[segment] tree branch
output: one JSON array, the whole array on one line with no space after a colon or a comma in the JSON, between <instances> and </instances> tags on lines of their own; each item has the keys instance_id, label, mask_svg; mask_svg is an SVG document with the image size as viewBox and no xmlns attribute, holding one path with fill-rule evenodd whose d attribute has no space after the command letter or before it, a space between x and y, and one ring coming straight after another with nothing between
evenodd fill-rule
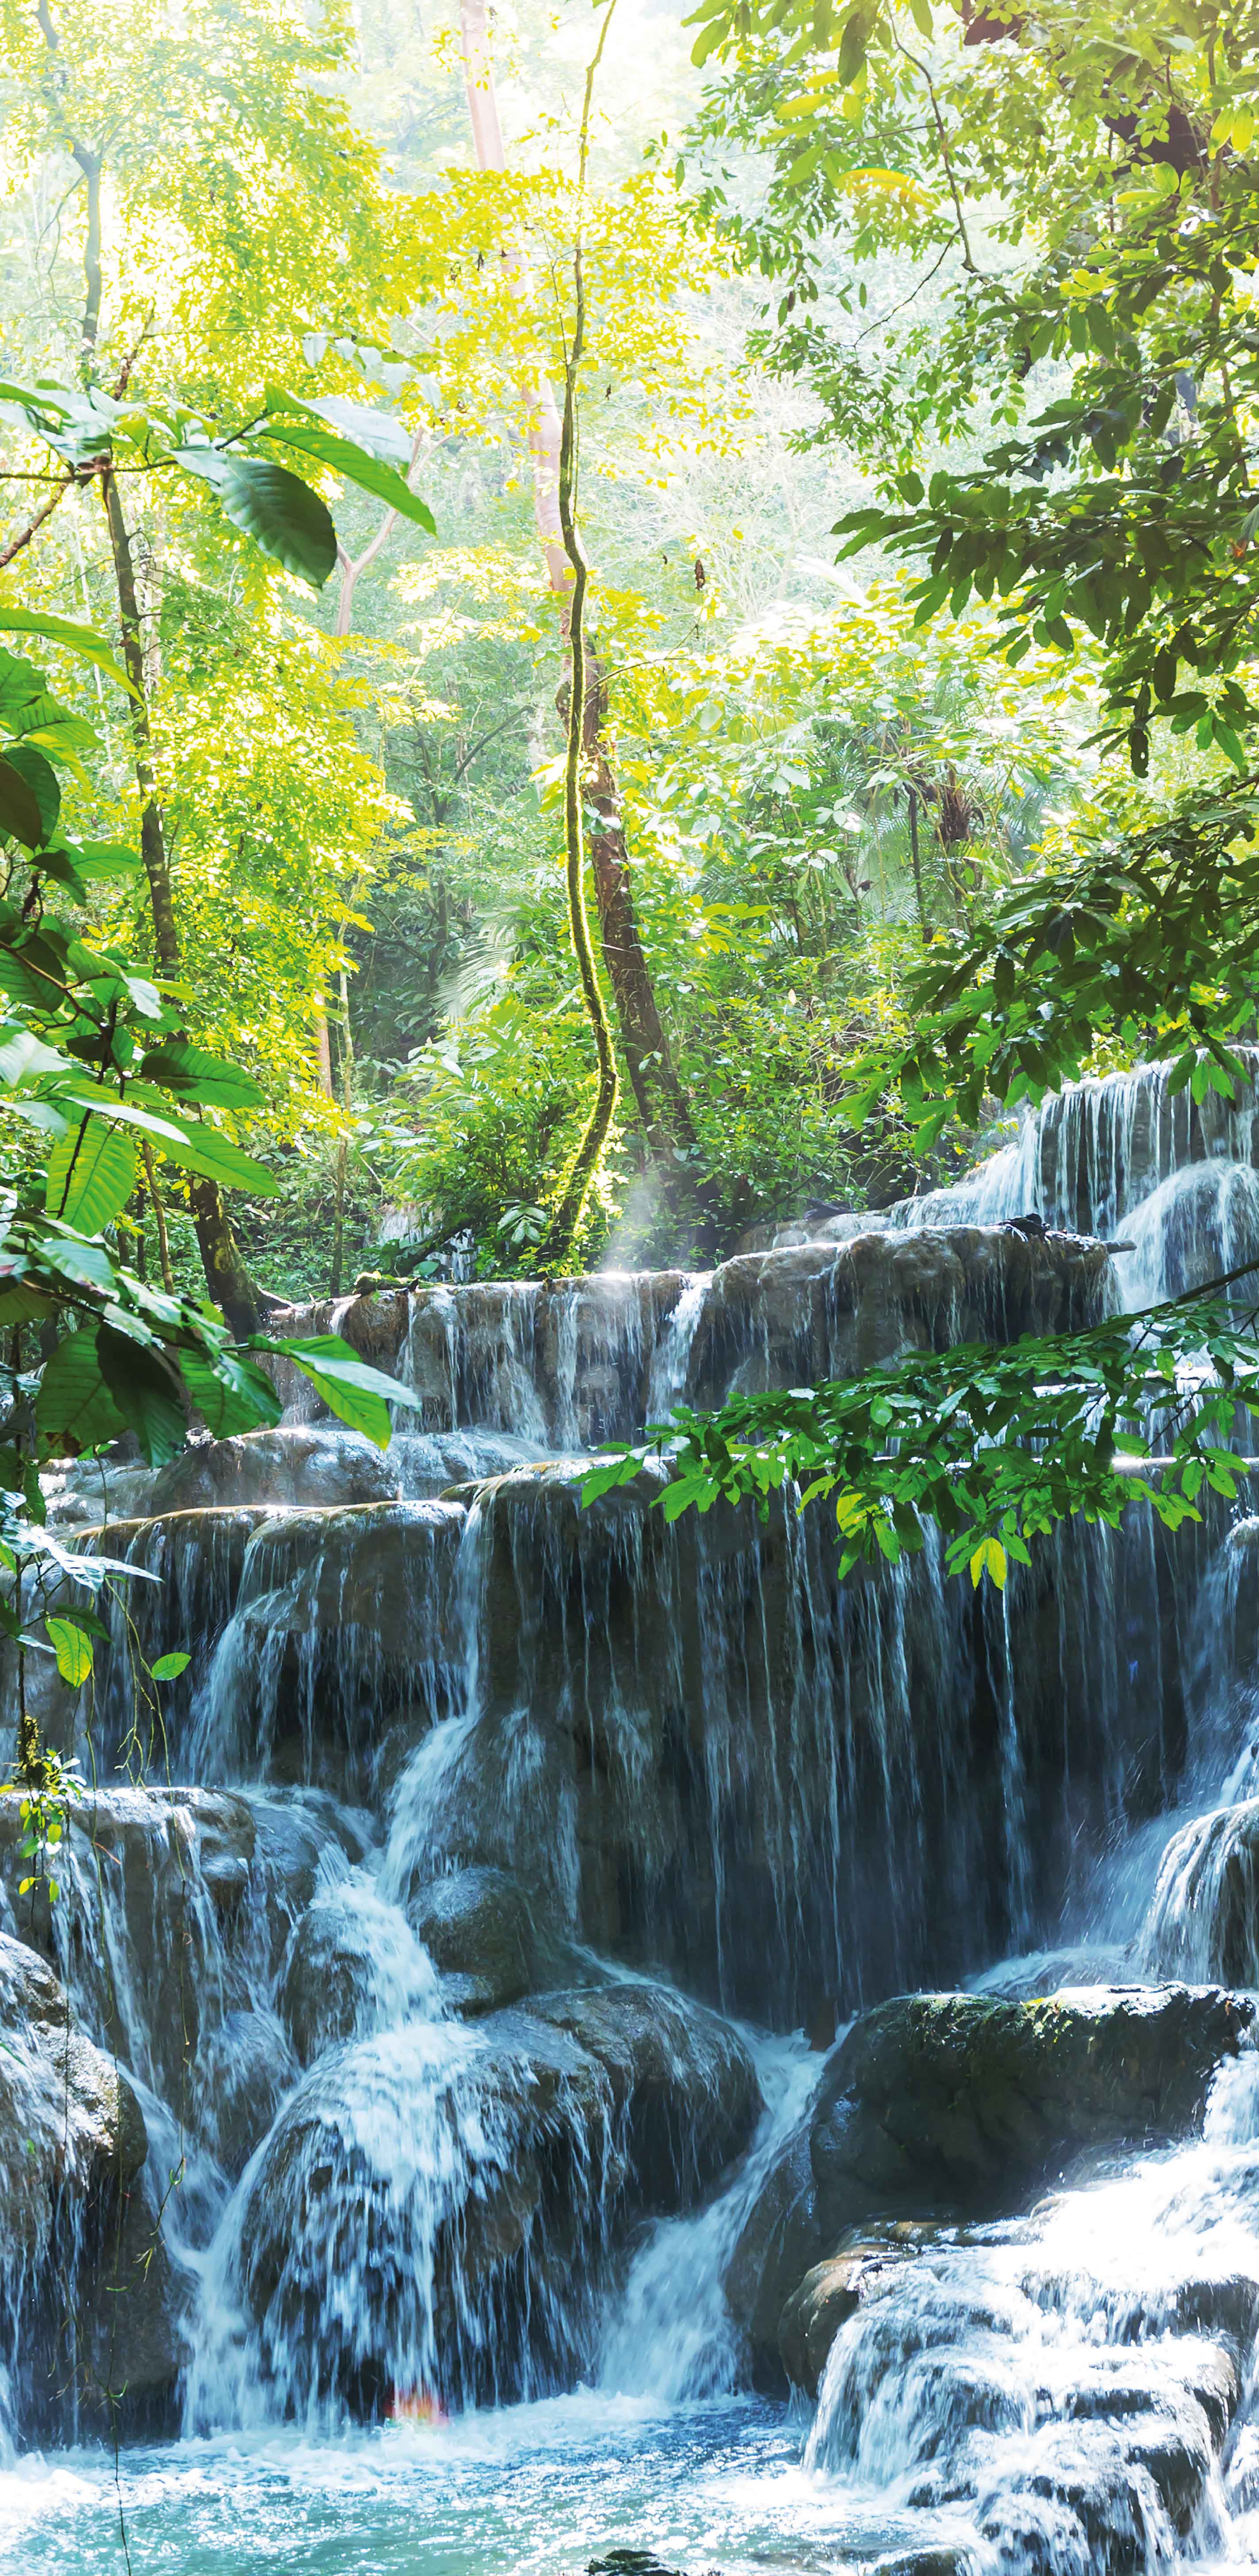
<instances>
[{"instance_id":1,"label":"tree branch","mask_svg":"<svg viewBox=\"0 0 1259 2576\"><path fill-rule=\"evenodd\" d=\"M56 508L75 478L68 477L58 483L56 488L23 529L0 550L0 569L5 568L25 547Z\"/></svg>"}]
</instances>

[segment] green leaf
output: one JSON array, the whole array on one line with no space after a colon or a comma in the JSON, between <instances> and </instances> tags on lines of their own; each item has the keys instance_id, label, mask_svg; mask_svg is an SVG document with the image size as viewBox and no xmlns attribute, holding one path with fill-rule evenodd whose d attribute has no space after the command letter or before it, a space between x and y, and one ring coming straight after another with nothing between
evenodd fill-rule
<instances>
[{"instance_id":1,"label":"green leaf","mask_svg":"<svg viewBox=\"0 0 1259 2576\"><path fill-rule=\"evenodd\" d=\"M0 755L0 837L15 838L30 849L37 848L43 837L43 827L38 800L29 782L11 759Z\"/></svg>"},{"instance_id":2,"label":"green leaf","mask_svg":"<svg viewBox=\"0 0 1259 2576\"><path fill-rule=\"evenodd\" d=\"M103 671L131 695L135 693L125 671L115 658L104 638L93 628L61 617L44 615L0 605L0 631L31 633L63 644Z\"/></svg>"},{"instance_id":3,"label":"green leaf","mask_svg":"<svg viewBox=\"0 0 1259 2576\"><path fill-rule=\"evenodd\" d=\"M101 1377L122 1418L135 1433L147 1463L154 1467L165 1464L181 1453L187 1441L187 1416L171 1371L153 1351L104 1323L97 1334L97 1354Z\"/></svg>"},{"instance_id":4,"label":"green leaf","mask_svg":"<svg viewBox=\"0 0 1259 2576\"><path fill-rule=\"evenodd\" d=\"M149 1668L152 1678L161 1681L174 1679L180 1676L189 1666L191 1659L188 1653L180 1651L171 1651L158 1658Z\"/></svg>"},{"instance_id":5,"label":"green leaf","mask_svg":"<svg viewBox=\"0 0 1259 2576\"><path fill-rule=\"evenodd\" d=\"M47 842L56 826L62 804L60 783L50 762L26 741L10 744L5 755L6 764L24 779L35 800L40 822L39 843Z\"/></svg>"},{"instance_id":6,"label":"green leaf","mask_svg":"<svg viewBox=\"0 0 1259 2576\"><path fill-rule=\"evenodd\" d=\"M98 1326L94 1322L63 1338L46 1363L36 1401L36 1420L43 1444L54 1455L66 1450L75 1454L107 1445L122 1433L126 1424L102 1376L97 1352Z\"/></svg>"},{"instance_id":7,"label":"green leaf","mask_svg":"<svg viewBox=\"0 0 1259 2576\"><path fill-rule=\"evenodd\" d=\"M53 1645L59 1674L72 1688L79 1689L92 1673L93 1653L91 1640L75 1622L60 1617L50 1616L45 1619L46 1630Z\"/></svg>"},{"instance_id":8,"label":"green leaf","mask_svg":"<svg viewBox=\"0 0 1259 2576\"><path fill-rule=\"evenodd\" d=\"M161 1152L173 1163L200 1176L212 1179L222 1186L246 1188L259 1195L276 1194L282 1186L276 1176L264 1165L238 1148L217 1130L207 1125L199 1125L178 1137L163 1135L160 1141Z\"/></svg>"},{"instance_id":9,"label":"green leaf","mask_svg":"<svg viewBox=\"0 0 1259 2576\"><path fill-rule=\"evenodd\" d=\"M313 422L296 425L267 422L266 438L284 442L337 472L434 536L437 528L432 513L407 484L404 476L360 447Z\"/></svg>"},{"instance_id":10,"label":"green leaf","mask_svg":"<svg viewBox=\"0 0 1259 2576\"><path fill-rule=\"evenodd\" d=\"M139 1068L141 1078L197 1102L240 1110L265 1104L265 1095L260 1086L241 1068L227 1064L183 1038L169 1040L146 1054Z\"/></svg>"},{"instance_id":11,"label":"green leaf","mask_svg":"<svg viewBox=\"0 0 1259 2576\"><path fill-rule=\"evenodd\" d=\"M417 1408L421 1401L412 1391L360 1359L342 1338L330 1335L272 1341L264 1336L251 1337L245 1347L284 1354L310 1381L330 1411L350 1427L361 1431L383 1450L391 1437L390 1404Z\"/></svg>"},{"instance_id":12,"label":"green leaf","mask_svg":"<svg viewBox=\"0 0 1259 2576\"><path fill-rule=\"evenodd\" d=\"M339 433L385 463L395 465L405 473L411 461L412 443L409 432L394 416L345 397L328 397L312 402L290 396L281 389L269 386L265 394L270 408L292 408L307 416L317 416Z\"/></svg>"},{"instance_id":13,"label":"green leaf","mask_svg":"<svg viewBox=\"0 0 1259 2576\"><path fill-rule=\"evenodd\" d=\"M283 1408L272 1382L261 1368L225 1351L212 1362L200 1354L180 1352L180 1368L198 1414L213 1437L223 1438L278 1422Z\"/></svg>"},{"instance_id":14,"label":"green leaf","mask_svg":"<svg viewBox=\"0 0 1259 2576\"><path fill-rule=\"evenodd\" d=\"M87 878L102 878L120 874L134 873L140 866L140 852L124 843L104 841L87 841L66 846L77 875Z\"/></svg>"},{"instance_id":15,"label":"green leaf","mask_svg":"<svg viewBox=\"0 0 1259 2576\"><path fill-rule=\"evenodd\" d=\"M122 1129L90 1115L54 1144L46 1166L45 1209L87 1235L97 1235L122 1209L135 1187L136 1149Z\"/></svg>"},{"instance_id":16,"label":"green leaf","mask_svg":"<svg viewBox=\"0 0 1259 2576\"><path fill-rule=\"evenodd\" d=\"M329 578L336 564L336 531L326 506L304 481L265 458L234 456L212 448L181 448L174 460L215 488L227 517L271 556L318 593Z\"/></svg>"},{"instance_id":17,"label":"green leaf","mask_svg":"<svg viewBox=\"0 0 1259 2576\"><path fill-rule=\"evenodd\" d=\"M846 88L856 79L864 64L870 31L870 22L864 9L859 8L852 11L845 24L840 43L837 73L839 85Z\"/></svg>"}]
</instances>

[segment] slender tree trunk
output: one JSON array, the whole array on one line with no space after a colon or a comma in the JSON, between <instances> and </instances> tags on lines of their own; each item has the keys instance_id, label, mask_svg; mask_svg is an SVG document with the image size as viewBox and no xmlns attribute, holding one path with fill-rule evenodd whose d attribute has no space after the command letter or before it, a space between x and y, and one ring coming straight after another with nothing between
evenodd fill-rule
<instances>
[{"instance_id":1,"label":"slender tree trunk","mask_svg":"<svg viewBox=\"0 0 1259 2576\"><path fill-rule=\"evenodd\" d=\"M157 964L162 977L177 979L182 963L162 811L156 792L148 691L132 549L114 473L107 469L101 480L116 581L125 668L131 687L129 707L135 772L141 803L141 853L149 889ZM238 1248L222 1194L213 1180L190 1177L190 1203L209 1291L238 1335L258 1329L259 1316L252 1284Z\"/></svg>"},{"instance_id":2,"label":"slender tree trunk","mask_svg":"<svg viewBox=\"0 0 1259 2576\"><path fill-rule=\"evenodd\" d=\"M584 609L588 572L574 517L576 454L576 385L585 323L580 241L575 252L576 312L573 341L567 369L558 494L562 535L573 575L568 621L570 668L564 802L567 888L570 928L587 1010L595 1036L598 1065L597 1095L563 1191L540 1250L541 1266L562 1270L570 1266L589 1190L608 1136L616 1105L618 1082L612 1032L598 978L585 902L585 860L582 799L587 678L585 664Z\"/></svg>"},{"instance_id":3,"label":"slender tree trunk","mask_svg":"<svg viewBox=\"0 0 1259 2576\"><path fill-rule=\"evenodd\" d=\"M348 1121L353 1107L354 1087L354 1048L349 1006L348 980L343 966L339 975L341 1071L342 1105L346 1122L338 1139L335 1172L334 1226L330 1294L334 1299L341 1294L344 1256L345 1208L348 1159Z\"/></svg>"},{"instance_id":4,"label":"slender tree trunk","mask_svg":"<svg viewBox=\"0 0 1259 2576\"><path fill-rule=\"evenodd\" d=\"M591 831L590 850L603 956L613 996L626 1068L644 1131L654 1154L687 1158L689 1182L703 1205L706 1196L700 1171L698 1141L658 1009L633 902L632 875L615 777L606 743L606 678L587 641L583 650L584 677L582 743L587 790L599 819ZM525 386L536 523L569 657L574 570L565 538L560 501L562 425L550 384L542 375L535 390ZM505 163L484 0L461 0L461 33L469 111L478 168L502 171ZM557 699L567 727L569 681Z\"/></svg>"},{"instance_id":5,"label":"slender tree trunk","mask_svg":"<svg viewBox=\"0 0 1259 2576\"><path fill-rule=\"evenodd\" d=\"M908 792L909 833L912 865L921 937L926 945L929 936L923 889L919 835L918 795L915 786L909 785Z\"/></svg>"}]
</instances>

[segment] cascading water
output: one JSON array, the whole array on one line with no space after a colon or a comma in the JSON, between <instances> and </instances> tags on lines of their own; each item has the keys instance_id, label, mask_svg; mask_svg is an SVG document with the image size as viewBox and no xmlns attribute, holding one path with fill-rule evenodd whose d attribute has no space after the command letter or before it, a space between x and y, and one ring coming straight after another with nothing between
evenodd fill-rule
<instances>
[{"instance_id":1,"label":"cascading water","mask_svg":"<svg viewBox=\"0 0 1259 2576\"><path fill-rule=\"evenodd\" d=\"M948 1583L937 1553L841 1589L816 1519L717 1513L668 1529L646 1488L579 1509L580 1457L673 1405L1134 1306L1250 1258L1259 1241L1253 1105L1171 1093L1163 1068L1070 1087L968 1184L710 1275L475 1285L321 1312L423 1399L376 1462L291 1389L290 1423L191 1454L148 1497L157 1515L107 1535L161 1581L115 1606L115 1648L96 1706L51 1711L64 1746L132 1737L137 1672L166 1647L193 1651L159 1705L171 1778L202 1785L163 1792L106 1786L71 1832L61 1907L10 1899L5 1953L44 1949L66 2012L106 2053L68 2091L86 2218L59 2239L54 2037L41 2022L0 2086L48 2179L24 2254L8 2266L0 2420L27 2437L67 2427L24 2395L24 2352L66 2337L35 2267L82 2265L114 2205L98 2167L112 2051L149 2135L122 2296L124 2431L171 2429L170 2447L129 2447L122 2472L132 2568L239 2563L241 2526L321 2565L577 2575L610 2547L647 2549L665 2566L1115 2576L1175 2559L1244 2557L1259 2494L1245 2385L1259 2329L1259 2052L1246 2047L1217 2079L1204 2138L1134 2159L1130 2149L1017 2218L946 2214L874 2244L876 2291L840 2323L809 2428L749 2391L765 2322L750 2322L733 2286L767 2213L809 2271L811 2103L837 2017L924 1981L971 1982L991 1995L1076 1976L1259 1982L1259 1638L1251 1606L1254 1526L1219 1512L1173 1540L1134 1512L1121 1533L1071 1528L997 1599ZM3 2471L0 2561L97 2571L115 2563L113 2474L91 2450ZM57 1498L67 1521L147 1507L137 1470ZM1134 1247L1114 1263L1000 1233L1020 1215Z\"/></svg>"}]
</instances>

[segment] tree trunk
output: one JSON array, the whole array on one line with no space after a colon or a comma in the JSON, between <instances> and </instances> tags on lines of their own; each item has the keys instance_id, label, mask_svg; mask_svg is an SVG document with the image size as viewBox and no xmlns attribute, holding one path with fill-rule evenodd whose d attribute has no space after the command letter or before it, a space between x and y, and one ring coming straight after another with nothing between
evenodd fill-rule
<instances>
[{"instance_id":1,"label":"tree trunk","mask_svg":"<svg viewBox=\"0 0 1259 2576\"><path fill-rule=\"evenodd\" d=\"M652 1153L677 1166L685 1160L688 1184L706 1214L705 1240L712 1236L713 1197L700 1172L698 1140L659 1013L633 903L631 867L605 733L607 694L605 675L587 643L582 733L586 796L600 820L590 828L590 851L603 956L613 996L622 1050L639 1116ZM561 423L550 383L541 376L536 393L525 385L536 526L546 561L551 590L559 605L562 642L568 654L573 575L564 539L559 502ZM483 0L461 0L461 31L468 104L478 169L502 171L506 166ZM567 726L568 682L556 699Z\"/></svg>"},{"instance_id":2,"label":"tree trunk","mask_svg":"<svg viewBox=\"0 0 1259 2576\"><path fill-rule=\"evenodd\" d=\"M129 708L135 772L141 803L141 853L149 890L157 965L161 977L177 979L182 962L162 812L157 798L143 642L132 549L115 476L108 468L101 480L115 574L125 667L131 687ZM252 1284L239 1252L222 1194L213 1180L193 1177L189 1183L190 1203L209 1291L238 1335L258 1330L259 1315Z\"/></svg>"}]
</instances>

